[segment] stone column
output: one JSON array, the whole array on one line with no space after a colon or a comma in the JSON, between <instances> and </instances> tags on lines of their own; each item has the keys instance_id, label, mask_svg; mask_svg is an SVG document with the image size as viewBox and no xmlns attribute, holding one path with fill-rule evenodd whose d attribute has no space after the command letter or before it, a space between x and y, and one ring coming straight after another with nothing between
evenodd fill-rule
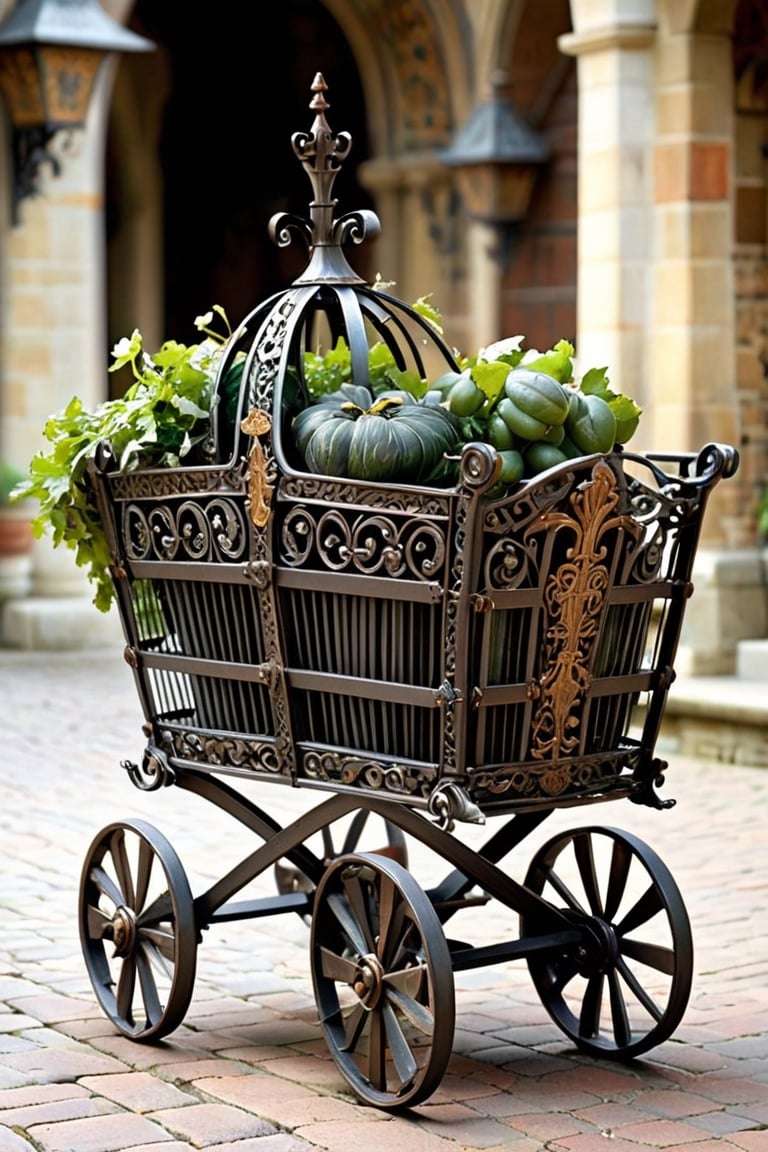
<instances>
[{"instance_id":1,"label":"stone column","mask_svg":"<svg viewBox=\"0 0 768 1152\"><path fill-rule=\"evenodd\" d=\"M75 394L90 408L107 396L107 350L105 346L105 286L103 212L103 155L107 102L105 93L112 80L108 63L94 92L85 129L73 135L70 151L67 137L60 133L51 146L61 157L60 176L45 167L41 175L41 195L21 202L18 224L6 234L6 281L2 307L4 400L3 428L7 444L13 445L14 461L24 467L45 442L42 433L48 415L63 408ZM94 609L90 585L68 549L54 550L45 537L35 547L31 597L4 604L2 620L2 641L18 646L31 648L78 647L116 636L116 621Z\"/></svg>"},{"instance_id":2,"label":"stone column","mask_svg":"<svg viewBox=\"0 0 768 1152\"><path fill-rule=\"evenodd\" d=\"M575 31L559 41L562 50L578 57L579 95L579 239L577 352L583 363L607 364L613 387L634 397L645 410L632 446L643 450L696 451L709 441L739 444L738 411L735 392L731 158L733 126L731 46L727 27L699 35L689 24L696 10L672 0L570 0ZM737 479L716 488L705 518L694 578L697 592L688 610L677 668L682 674L718 674L733 671L737 641L765 627L756 555L732 549L739 544L738 506L742 499Z\"/></svg>"},{"instance_id":3,"label":"stone column","mask_svg":"<svg viewBox=\"0 0 768 1152\"><path fill-rule=\"evenodd\" d=\"M651 170L653 131L653 49L655 34L652 3L617 4L573 3L575 32L559 38L561 51L577 57L579 93L577 355L583 364L607 365L613 388L630 395L645 408L646 379L644 349L649 309L648 295ZM622 20L623 8L631 9L630 16Z\"/></svg>"},{"instance_id":4,"label":"stone column","mask_svg":"<svg viewBox=\"0 0 768 1152\"><path fill-rule=\"evenodd\" d=\"M739 446L740 422L736 391L733 172L734 108L730 25L701 33L679 24L679 9L669 4L670 19L657 47L657 133L654 168L655 230L654 323L649 333L649 398L655 447L696 450L711 440ZM751 532L751 511L738 476L717 487L707 510L694 576L696 592L686 613L678 671L697 675L730 673L735 669L739 641L766 635L765 593L760 555Z\"/></svg>"},{"instance_id":5,"label":"stone column","mask_svg":"<svg viewBox=\"0 0 768 1152\"><path fill-rule=\"evenodd\" d=\"M381 234L376 243L377 272L386 281L394 281L391 293L409 304L423 296L431 295L433 303L441 314L446 339L464 348L467 331L467 323L456 287L455 265L458 258L458 220L451 199L452 175L440 160L438 150L424 150L392 158L378 157L361 165L358 173L361 183L372 193L381 225ZM436 360L432 368L438 374L443 371L442 362ZM350 261L354 267L354 251Z\"/></svg>"},{"instance_id":6,"label":"stone column","mask_svg":"<svg viewBox=\"0 0 768 1152\"><path fill-rule=\"evenodd\" d=\"M732 153L734 124L730 36L671 30L659 39L657 55L657 132L654 162L655 235L654 312L649 338L649 401L655 445L661 449L686 448L695 450L711 440L738 445L740 435L735 384L735 297L733 255ZM732 517L737 511L740 490L737 480L718 488L714 498L718 514L710 514L705 523L705 538L712 543L740 544Z\"/></svg>"},{"instance_id":7,"label":"stone column","mask_svg":"<svg viewBox=\"0 0 768 1152\"><path fill-rule=\"evenodd\" d=\"M503 331L502 308L502 290L504 270L504 255L500 248L503 243L499 229L480 221L468 220L467 225L467 259L469 292L467 301L468 325L464 347L470 354L497 340L512 336L517 333Z\"/></svg>"}]
</instances>

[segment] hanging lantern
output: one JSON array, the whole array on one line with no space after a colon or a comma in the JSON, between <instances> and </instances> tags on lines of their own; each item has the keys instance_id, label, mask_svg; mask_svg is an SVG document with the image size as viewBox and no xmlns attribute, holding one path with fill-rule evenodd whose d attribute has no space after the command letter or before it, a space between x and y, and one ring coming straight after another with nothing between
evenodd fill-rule
<instances>
[{"instance_id":1,"label":"hanging lantern","mask_svg":"<svg viewBox=\"0 0 768 1152\"><path fill-rule=\"evenodd\" d=\"M151 50L152 42L127 30L108 16L96 0L22 0L0 29L0 84L12 128L14 161L14 222L21 199L39 193L39 170L43 163L51 164L55 175L60 171L59 160L47 150L54 136L62 130L72 131L83 127L96 77L103 60L113 52Z\"/></svg>"}]
</instances>

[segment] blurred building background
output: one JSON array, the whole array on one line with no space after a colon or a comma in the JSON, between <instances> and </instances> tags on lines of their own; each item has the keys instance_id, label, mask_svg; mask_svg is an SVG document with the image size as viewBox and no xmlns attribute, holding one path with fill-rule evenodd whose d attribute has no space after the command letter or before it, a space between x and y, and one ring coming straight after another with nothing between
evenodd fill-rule
<instances>
[{"instance_id":1,"label":"blurred building background","mask_svg":"<svg viewBox=\"0 0 768 1152\"><path fill-rule=\"evenodd\" d=\"M633 448L695 451L711 440L736 444L742 454L739 475L716 489L707 519L681 657L683 671L699 676L734 676L768 683L766 552L756 521L768 474L768 166L768 0L288 0L268 6L220 0L198 18L186 5L143 0L103 0L103 9L118 23L153 42L154 50L113 55L99 76L85 126L70 149L60 140L61 172L43 167L40 194L13 205L10 122L0 125L4 178L0 188L0 455L23 467L39 447L45 418L76 394L88 405L108 396L110 347L138 326L151 349L169 337L194 342L194 317L220 303L234 322L301 271L296 252L273 247L266 226L276 210L306 212L310 186L291 148L291 134L311 128L311 84L319 70L328 82L329 124L353 137L353 150L334 189L341 211L372 206L382 221L382 236L350 257L360 273L394 282L394 292L408 302L432 292L450 342L465 351L520 332L537 348L570 338L583 365L608 365L613 387L634 397L645 410ZM28 592L4 603L4 642L30 647L97 642L110 623L97 618L83 574L42 542L36 545ZM466 129L487 114L514 110L525 138L486 140L492 181L518 173L518 208L503 212L491 189L485 208L467 198L460 164ZM0 0L0 30L17 3Z\"/></svg>"}]
</instances>

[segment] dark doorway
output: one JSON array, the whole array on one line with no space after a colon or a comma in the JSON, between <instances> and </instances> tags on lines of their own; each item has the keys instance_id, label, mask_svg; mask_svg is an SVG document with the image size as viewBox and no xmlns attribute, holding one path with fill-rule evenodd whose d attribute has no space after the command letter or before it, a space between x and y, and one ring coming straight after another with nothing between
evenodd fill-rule
<instances>
[{"instance_id":1,"label":"dark doorway","mask_svg":"<svg viewBox=\"0 0 768 1152\"><path fill-rule=\"evenodd\" d=\"M350 132L354 147L333 189L340 213L372 205L369 195L356 182L356 168L368 155L363 94L353 54L339 26L319 0L287 0L269 8L269 33L257 6L253 6L255 24L245 20L241 0L219 0L203 21L196 20L188 6L147 0L138 0L129 25L158 45L165 67L157 146L162 175L163 331L174 339L193 343L198 337L193 318L220 303L234 324L272 293L287 286L303 268L307 257L300 244L279 251L268 237L268 221L276 211L290 211L306 217L312 190L308 179L291 146L292 133L312 128L311 87L316 72L322 72L328 85L328 120L333 132ZM108 146L107 225L111 236L121 227L121 206L116 172L122 160ZM154 62L136 57L120 66L157 69L157 54ZM159 96L147 89L148 101ZM356 269L366 275L358 259Z\"/></svg>"}]
</instances>

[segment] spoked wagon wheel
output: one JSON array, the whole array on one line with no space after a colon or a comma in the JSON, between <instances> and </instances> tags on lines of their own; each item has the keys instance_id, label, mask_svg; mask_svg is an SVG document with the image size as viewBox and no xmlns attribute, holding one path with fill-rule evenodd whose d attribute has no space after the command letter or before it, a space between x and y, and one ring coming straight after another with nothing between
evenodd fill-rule
<instances>
[{"instance_id":1,"label":"spoked wagon wheel","mask_svg":"<svg viewBox=\"0 0 768 1152\"><path fill-rule=\"evenodd\" d=\"M614 828L587 827L562 833L545 844L532 859L524 885L566 913L576 926L584 927L584 942L567 953L530 955L527 963L542 1002L554 1021L580 1048L596 1056L625 1060L636 1057L667 1039L678 1025L686 1008L692 983L693 951L690 923L678 888L665 864L642 840ZM525 917L521 918L523 936L547 930Z\"/></svg>"},{"instance_id":2,"label":"spoked wagon wheel","mask_svg":"<svg viewBox=\"0 0 768 1152\"><path fill-rule=\"evenodd\" d=\"M450 1058L454 1032L455 998L450 955L440 922L429 900L412 876L396 862L371 852L339 856L328 867L317 889L311 925L311 965L317 1008L327 1044L341 1073L363 1101L386 1110L416 1105L438 1088Z\"/></svg>"},{"instance_id":3,"label":"spoked wagon wheel","mask_svg":"<svg viewBox=\"0 0 768 1152\"><path fill-rule=\"evenodd\" d=\"M157 1040L179 1026L190 1003L195 978L197 941L192 894L181 863L168 841L152 825L137 819L108 825L94 838L84 862L81 878L79 919L81 943L89 976L102 1009L121 1032L135 1041Z\"/></svg>"}]
</instances>

